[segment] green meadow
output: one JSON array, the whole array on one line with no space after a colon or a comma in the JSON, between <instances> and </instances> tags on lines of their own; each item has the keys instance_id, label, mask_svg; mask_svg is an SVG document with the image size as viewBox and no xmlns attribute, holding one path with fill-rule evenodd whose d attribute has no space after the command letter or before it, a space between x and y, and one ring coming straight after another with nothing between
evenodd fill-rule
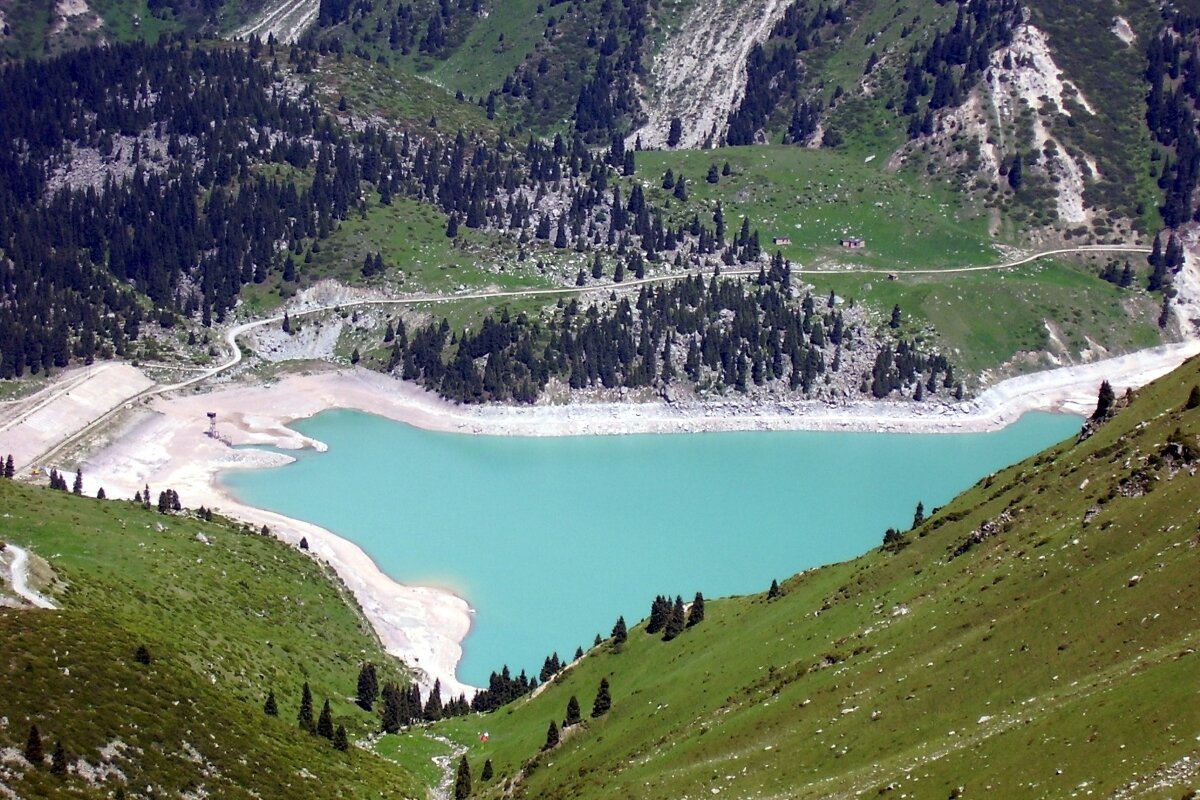
<instances>
[{"instance_id":1,"label":"green meadow","mask_svg":"<svg viewBox=\"0 0 1200 800\"><path fill-rule=\"evenodd\" d=\"M375 662L383 680L404 680L403 666L387 655L351 597L327 567L286 544L226 522L208 523L189 515L163 515L130 502L97 500L0 481L0 500L5 511L0 540L20 544L48 561L55 577L45 590L64 608L60 612L0 609L0 682L7 688L0 696L0 744L23 749L30 724L39 726L48 755L57 739L75 756L96 765L106 758L101 751L119 740L128 750L109 760L124 772L129 787L152 785L171 793L202 789L221 797L294 797L296 792L325 797L375 797L384 786L415 797L417 779L357 748L341 754L326 740L300 731L295 723L303 682L310 683L318 713L327 698L336 724L344 725L353 739L376 732L379 720L352 704L360 663ZM79 797L84 782L31 771L10 785L22 796ZM269 691L276 693L279 717L262 713ZM149 665L135 658L140 646L150 653Z\"/></svg>"},{"instance_id":2,"label":"green meadow","mask_svg":"<svg viewBox=\"0 0 1200 800\"><path fill-rule=\"evenodd\" d=\"M1200 454L1200 409L1184 409L1189 390L1200 381L1200 362L1192 362L1145 390L1086 442L1069 441L987 478L883 550L782 580L782 594L709 599L705 620L668 643L633 626L621 648L606 640L538 693L487 716L443 721L432 729L465 747L480 797L572 798L717 796L750 797L909 796L1070 797L1087 790L1104 797L1195 755L1200 721L1195 682L1200 583L1195 566L1197 477L1181 464ZM582 707L584 722L567 729L559 746L543 752L549 722L561 723L572 695ZM1158 790L1129 796L1184 796L1198 787L1194 772ZM597 719L588 716L601 678L611 683L612 710ZM484 787L477 782L485 760L491 760L496 776Z\"/></svg>"}]
</instances>

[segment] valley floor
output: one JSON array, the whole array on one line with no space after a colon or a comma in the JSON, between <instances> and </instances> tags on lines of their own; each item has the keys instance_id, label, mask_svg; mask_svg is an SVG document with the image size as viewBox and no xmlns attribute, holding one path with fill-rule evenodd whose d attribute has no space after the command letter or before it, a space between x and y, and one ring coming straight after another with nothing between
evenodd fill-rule
<instances>
[{"instance_id":1,"label":"valley floor","mask_svg":"<svg viewBox=\"0 0 1200 800\"><path fill-rule=\"evenodd\" d=\"M185 382L169 393L142 389L152 381L127 364L72 371L27 400L6 406L0 424L0 454L13 453L18 469L56 464L69 473L80 463L88 495L103 486L108 497L129 498L144 487L175 489L189 508L202 505L261 527L294 544L305 538L314 553L331 564L361 604L388 649L425 674L426 687L438 679L447 693L470 692L454 675L471 622L471 611L464 600L436 587L404 587L383 574L360 548L317 526L239 503L222 488L218 475L225 470L279 466L292 460L282 452L235 448L230 445L263 445L285 450L325 446L288 429L287 424L332 408L357 409L431 430L468 434L546 436L753 430L854 430L948 433L999 429L1033 409L1087 415L1094 407L1100 382L1107 379L1118 392L1144 385L1200 353L1200 339L1192 321L1200 316L1200 263L1191 256L1176 285L1180 288L1179 315L1184 341L1105 360L1021 376L997 383L974 399L958 403L856 401L840 405L799 402L759 405L728 399L700 402L578 402L527 407L453 405L420 388L374 372L320 367L266 384L229 385L207 393L183 393ZM219 438L208 437L208 412L216 413ZM234 357L207 376L239 362L241 353L233 347Z\"/></svg>"}]
</instances>

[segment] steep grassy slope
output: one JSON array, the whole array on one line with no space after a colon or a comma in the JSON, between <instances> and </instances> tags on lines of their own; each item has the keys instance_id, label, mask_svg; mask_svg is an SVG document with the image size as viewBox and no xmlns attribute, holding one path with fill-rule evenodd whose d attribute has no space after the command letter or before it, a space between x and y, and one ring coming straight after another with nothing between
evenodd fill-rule
<instances>
[{"instance_id":1,"label":"steep grassy slope","mask_svg":"<svg viewBox=\"0 0 1200 800\"><path fill-rule=\"evenodd\" d=\"M1149 387L1086 442L1070 441L985 479L890 548L785 581L782 597L750 596L708 602L706 620L667 644L636 627L619 653L606 641L538 695L486 717L452 721L438 728L466 746L476 781L487 758L497 773L482 796L569 797L845 797L865 795L1037 797L1096 796L1179 796L1200 786L1200 731L1196 655L1200 637L1200 538L1197 527L1200 408L1184 409L1190 389L1200 382L1200 360ZM586 722L569 730L558 748L540 754L549 721L562 721L570 696L578 697ZM587 717L602 677L612 684L613 710L596 720Z\"/></svg>"},{"instance_id":2,"label":"steep grassy slope","mask_svg":"<svg viewBox=\"0 0 1200 800\"><path fill-rule=\"evenodd\" d=\"M0 747L23 749L31 723L45 736L47 756L58 739L78 764L66 779L6 759L0 781L25 797L104 796L124 784L130 792L154 785L162 793L203 790L220 797L379 796L380 791L419 794L410 775L356 748L339 754L329 742L296 729L302 682L310 682L318 714L325 698L332 704L335 724L346 725L353 738L376 731L379 721L352 704L359 664L370 660L382 669L381 680L402 678L400 665L387 656L346 593L318 563L275 540L226 525L159 514L125 502L93 500L2 482L0 500L5 512L0 538L28 547L49 561L58 578L49 591L63 605L63 611L0 610L0 718ZM261 711L268 692L275 691L280 715L272 719ZM153 660L147 666L134 658L139 646L146 646Z\"/></svg>"}]
</instances>

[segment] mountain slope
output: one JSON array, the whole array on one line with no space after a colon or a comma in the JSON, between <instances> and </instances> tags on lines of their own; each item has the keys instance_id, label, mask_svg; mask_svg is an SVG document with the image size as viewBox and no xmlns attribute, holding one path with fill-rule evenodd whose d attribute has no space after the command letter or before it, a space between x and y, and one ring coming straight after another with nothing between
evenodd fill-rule
<instances>
[{"instance_id":1,"label":"mountain slope","mask_svg":"<svg viewBox=\"0 0 1200 800\"><path fill-rule=\"evenodd\" d=\"M25 546L48 560L54 578L46 589L62 610L0 609L0 784L22 797L110 797L120 787L131 796L296 797L378 797L383 792L419 796L416 780L408 773L355 747L339 753L329 741L300 730L296 723L303 683L311 686L317 715L328 698L335 724L346 726L352 740L379 730L379 719L353 704L360 663L376 663L380 681L406 682L403 667L387 655L349 596L320 563L277 541L223 521L207 522L194 515L161 514L135 503L89 499L1 480L5 541ZM22 756L31 724L39 728L47 758L60 740L67 754L67 775L34 768ZM277 697L278 717L262 711L269 692Z\"/></svg>"},{"instance_id":2,"label":"mountain slope","mask_svg":"<svg viewBox=\"0 0 1200 800\"><path fill-rule=\"evenodd\" d=\"M913 796L1059 797L1090 790L1097 796L1176 796L1200 786L1200 704L1196 704L1196 650L1200 643L1200 538L1197 527L1200 408L1185 408L1200 379L1200 361L1195 359L1144 391L1083 443L1071 441L990 477L889 545L853 561L801 574L783 584L783 594L708 601L705 620L668 643L635 627L622 649L603 642L536 696L483 718L448 723L441 729L468 747L473 774L490 758L497 774L483 796L568 797L846 797L895 791ZM542 752L548 722L563 720L570 696L576 696L586 716L553 750ZM601 678L611 683L612 710L598 719L586 718Z\"/></svg>"}]
</instances>

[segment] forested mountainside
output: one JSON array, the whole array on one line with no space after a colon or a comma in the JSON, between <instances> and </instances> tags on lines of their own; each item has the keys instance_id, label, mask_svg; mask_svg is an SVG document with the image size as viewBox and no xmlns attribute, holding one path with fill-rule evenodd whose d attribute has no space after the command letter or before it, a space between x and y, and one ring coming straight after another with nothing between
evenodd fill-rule
<instances>
[{"instance_id":1,"label":"forested mountainside","mask_svg":"<svg viewBox=\"0 0 1200 800\"><path fill-rule=\"evenodd\" d=\"M612 633L564 669L552 669L538 694L513 700L486 717L446 720L432 730L467 748L464 767L475 796L547 798L668 797L1071 797L1087 793L1108 798L1193 797L1200 786L1196 673L1200 536L1195 512L1200 448L1200 365L1196 359L1130 398L1105 397L1083 434L989 477L940 509L917 509L911 530L882 532L883 546L853 561L800 573L744 598L655 598L648 618L637 624L617 620Z\"/></svg>"},{"instance_id":2,"label":"forested mountainside","mask_svg":"<svg viewBox=\"0 0 1200 800\"><path fill-rule=\"evenodd\" d=\"M1026 222L1104 234L1134 220L1143 229L1158 228L1160 206L1169 227L1191 218L1194 204L1171 200L1193 190L1190 147L1158 132L1163 104L1179 96L1170 113L1184 127L1195 128L1188 77L1196 36L1189 9L1138 1L1118 8L1099 0L1070 4L992 0L906 4L891 0L756 2L752 14L770 25L748 25L733 4L584 1L559 3L509 2L501 13L485 2L344 3L326 0L312 38L326 46L429 77L486 108L488 116L538 131L574 130L595 143L622 136L629 145L705 147L772 142L845 150L944 175ZM750 41L732 42L718 31L735 23ZM727 99L717 87L732 75L738 91Z\"/></svg>"},{"instance_id":3,"label":"forested mountainside","mask_svg":"<svg viewBox=\"0 0 1200 800\"><path fill-rule=\"evenodd\" d=\"M161 31L124 32L131 41L12 61L2 68L0 221L0 377L9 378L109 356L208 363L218 352L210 329L237 313L270 311L323 277L378 288L382 293L555 287L593 291L594 322L529 302L403 315L344 351L371 350L363 363L416 379L457 400L534 399L552 382L575 388L771 387L810 399L845 362L859 365L829 388L832 397L890 389L912 399L990 370L1012 371L1044 349L1070 361L1155 343L1190 323L1171 319L1172 275L1184 264L1180 229L1195 217L1197 24L1186 12L1139 6L1101 30L1120 46L1091 73L1100 8L1087 2L1067 11L995 0L893 7L887 0L776 4L763 19L762 41L710 42L707 46L744 51L745 63L721 65L745 84L701 134L683 110L658 134L647 107L673 108L659 61L695 30L697 6L604 2L516 3L496 15L487 3L323 3L315 25L294 44L259 37L232 43ZM900 287L823 276L811 291L790 280L797 258L885 271L1001 262L995 242L1150 244L1156 253L1076 261L1013 299L1020 318L983 337L962 325L978 286L930 290L922 278ZM748 337L738 330L761 289L749 284L680 327L643 292L633 321L614 293L622 282L721 271L789 275L779 291L790 315L799 319L806 292L855 311L854 358L837 342L805 344L782 327ZM902 343L941 372L957 357L958 378L878 379ZM586 346L588 324L636 345ZM710 30L728 8L707 9ZM683 282L663 294L693 293Z\"/></svg>"},{"instance_id":4,"label":"forested mountainside","mask_svg":"<svg viewBox=\"0 0 1200 800\"><path fill-rule=\"evenodd\" d=\"M130 355L144 323L163 329L200 330L224 321L246 288L272 281L296 286L323 243L352 215L407 197L447 214L445 237L455 239L460 229L490 231L515 244L521 262L527 249L591 257L574 282L642 280L650 263L685 271L703 264L758 265L759 283L782 284L782 292L755 301L750 288L731 284L711 312L700 308L668 337L662 327L672 316L649 323L645 292L638 303L642 328L635 348L628 302L609 321L625 329L611 341L603 330L565 327L546 338L537 324L525 334L485 319L480 332L447 351L445 322L396 341L388 367L459 400L535 399L551 376L563 376L572 387L664 384L673 378L672 346L678 347L684 375L700 383L700 359L730 387L784 378L807 394L828 360L836 373L842 360L842 315L832 308L813 333L811 296L802 311L793 301L788 262L777 253L767 274L764 249L746 217L731 237L719 204L711 217L669 218L636 183L620 182L634 173L633 153L616 141L603 151L593 152L580 137L516 144L459 131L452 137L421 125L390 132L375 123L345 127L319 106L314 87L301 81L319 55L300 46L213 47L166 39L154 46L135 44L83 49L60 57L8 66L0 106L27 112L5 115L0 135L16 146L1 158L6 179L0 192L6 304L0 314L0 375L13 377L101 357ZM787 318L762 330L757 314L738 313L735 335L717 316L751 302ZM387 271L377 252L361 263L363 279ZM675 200L687 199L683 175L663 180ZM671 291L692 296L703 283L698 277L660 295L659 307ZM859 347L855 360L872 359L887 347ZM479 388L499 374L507 388ZM698 338L689 343L677 334L693 328ZM472 362L493 355L482 368ZM491 333L503 330L499 347Z\"/></svg>"}]
</instances>

